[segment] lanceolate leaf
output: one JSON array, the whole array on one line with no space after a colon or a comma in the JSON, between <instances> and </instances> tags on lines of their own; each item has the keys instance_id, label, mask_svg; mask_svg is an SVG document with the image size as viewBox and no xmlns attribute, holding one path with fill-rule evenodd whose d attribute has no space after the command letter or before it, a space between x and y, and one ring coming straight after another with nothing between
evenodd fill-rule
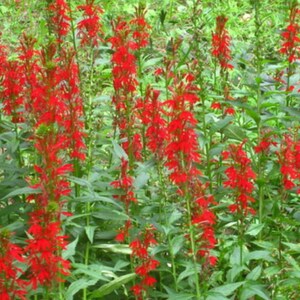
<instances>
[{"instance_id":1,"label":"lanceolate leaf","mask_svg":"<svg viewBox=\"0 0 300 300\"><path fill-rule=\"evenodd\" d=\"M97 290L93 292L90 296L91 299L100 299L107 295L111 294L111 293L119 288L124 284L128 283L128 282L133 280L136 276L136 274L135 273L131 273L119 277L106 284L105 284L102 286Z\"/></svg>"}]
</instances>

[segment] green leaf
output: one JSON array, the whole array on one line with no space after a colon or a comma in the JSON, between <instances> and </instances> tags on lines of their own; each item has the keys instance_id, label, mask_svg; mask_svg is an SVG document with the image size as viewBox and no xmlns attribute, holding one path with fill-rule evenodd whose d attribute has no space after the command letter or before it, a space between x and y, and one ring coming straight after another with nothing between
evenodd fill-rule
<instances>
[{"instance_id":1,"label":"green leaf","mask_svg":"<svg viewBox=\"0 0 300 300\"><path fill-rule=\"evenodd\" d=\"M291 251L296 253L300 253L300 244L296 244L287 242L282 242L282 244L286 245Z\"/></svg>"},{"instance_id":2,"label":"green leaf","mask_svg":"<svg viewBox=\"0 0 300 300\"><path fill-rule=\"evenodd\" d=\"M204 299L209 300L228 300L230 299L217 292L209 292L208 295L208 297Z\"/></svg>"},{"instance_id":3,"label":"green leaf","mask_svg":"<svg viewBox=\"0 0 300 300\"><path fill-rule=\"evenodd\" d=\"M72 274L75 277L79 277L76 275L82 275L82 274L87 276L91 278L89 279L94 279L106 281L110 281L112 277L116 277L116 275L112 272L112 268L110 268L100 264L93 264L87 265L79 263L73 263L72 265L73 269ZM107 276L103 276L104 273ZM110 275L109 277L108 279L108 274Z\"/></svg>"},{"instance_id":4,"label":"green leaf","mask_svg":"<svg viewBox=\"0 0 300 300\"><path fill-rule=\"evenodd\" d=\"M268 296L264 290L264 285L252 284L250 286L248 282L247 285L243 288L241 293L240 300L248 300L252 297L256 295L265 300L270 300L269 296Z\"/></svg>"},{"instance_id":5,"label":"green leaf","mask_svg":"<svg viewBox=\"0 0 300 300\"><path fill-rule=\"evenodd\" d=\"M85 231L88 238L91 244L93 243L94 235L95 229L96 231L97 226L85 226Z\"/></svg>"},{"instance_id":6,"label":"green leaf","mask_svg":"<svg viewBox=\"0 0 300 300\"><path fill-rule=\"evenodd\" d=\"M249 280L254 280L254 281L258 279L260 276L262 272L262 267L260 266L255 267L247 276L246 279Z\"/></svg>"},{"instance_id":7,"label":"green leaf","mask_svg":"<svg viewBox=\"0 0 300 300\"><path fill-rule=\"evenodd\" d=\"M195 295L188 293L175 293L177 294L173 293L175 294L169 294L168 300L187 300L194 299L195 297Z\"/></svg>"},{"instance_id":8,"label":"green leaf","mask_svg":"<svg viewBox=\"0 0 300 300\"><path fill-rule=\"evenodd\" d=\"M184 245L184 244L186 240L184 237L179 235L180 236L175 236L171 241L171 245L174 257L178 252L179 252Z\"/></svg>"},{"instance_id":9,"label":"green leaf","mask_svg":"<svg viewBox=\"0 0 300 300\"><path fill-rule=\"evenodd\" d=\"M263 229L264 225L265 224L251 224L246 232L246 234L253 236L255 236Z\"/></svg>"},{"instance_id":10,"label":"green leaf","mask_svg":"<svg viewBox=\"0 0 300 300\"><path fill-rule=\"evenodd\" d=\"M124 150L116 141L112 140L113 147L114 151L118 158L122 159L122 158L128 161L128 156Z\"/></svg>"},{"instance_id":11,"label":"green leaf","mask_svg":"<svg viewBox=\"0 0 300 300\"><path fill-rule=\"evenodd\" d=\"M229 125L225 128L224 133L226 137L231 139L235 139L239 141L243 141L246 137L246 136L243 130L239 127L235 125Z\"/></svg>"},{"instance_id":12,"label":"green leaf","mask_svg":"<svg viewBox=\"0 0 300 300\"><path fill-rule=\"evenodd\" d=\"M93 292L90 296L91 299L95 299L96 298L98 299L110 294L111 293L116 290L120 287L128 282L133 280L136 276L136 274L134 273L130 273L117 278L108 283L103 285L97 290Z\"/></svg>"},{"instance_id":13,"label":"green leaf","mask_svg":"<svg viewBox=\"0 0 300 300\"><path fill-rule=\"evenodd\" d=\"M103 250L107 252L119 253L124 254L130 255L132 252L131 248L127 245L123 244L101 244L97 245L93 245L92 247L94 248L98 248Z\"/></svg>"},{"instance_id":14,"label":"green leaf","mask_svg":"<svg viewBox=\"0 0 300 300\"><path fill-rule=\"evenodd\" d=\"M112 208L102 207L100 212L93 212L92 215L95 218L105 220L106 220L125 221L126 219L127 221L128 217L126 214L116 210L110 209Z\"/></svg>"},{"instance_id":15,"label":"green leaf","mask_svg":"<svg viewBox=\"0 0 300 300\"><path fill-rule=\"evenodd\" d=\"M252 109L246 109L246 112L248 116L252 118L255 122L257 124L259 124L261 118L260 117L258 113Z\"/></svg>"},{"instance_id":16,"label":"green leaf","mask_svg":"<svg viewBox=\"0 0 300 300\"><path fill-rule=\"evenodd\" d=\"M147 182L149 178L149 175L146 173L145 172L138 174L138 175L135 179L133 184L136 190L141 189Z\"/></svg>"},{"instance_id":17,"label":"green leaf","mask_svg":"<svg viewBox=\"0 0 300 300\"><path fill-rule=\"evenodd\" d=\"M273 266L266 268L264 271L265 276L267 277L271 277L278 274L281 270L282 269L278 266Z\"/></svg>"},{"instance_id":18,"label":"green leaf","mask_svg":"<svg viewBox=\"0 0 300 300\"><path fill-rule=\"evenodd\" d=\"M19 188L13 191L7 195L2 198L1 200L3 200L17 196L22 195L34 194L38 194L41 193L41 190L36 188L24 187L23 188Z\"/></svg>"},{"instance_id":19,"label":"green leaf","mask_svg":"<svg viewBox=\"0 0 300 300\"><path fill-rule=\"evenodd\" d=\"M83 289L96 284L98 280L99 279L92 279L82 278L80 279L75 281L71 283L71 284L68 288L65 296L66 298L66 300L73 300L73 296L79 291Z\"/></svg>"},{"instance_id":20,"label":"green leaf","mask_svg":"<svg viewBox=\"0 0 300 300\"><path fill-rule=\"evenodd\" d=\"M168 294L168 300L185 300L194 299L195 295L194 295L190 293L186 293L182 292L182 293L176 291L167 286L163 285Z\"/></svg>"},{"instance_id":21,"label":"green leaf","mask_svg":"<svg viewBox=\"0 0 300 300\"><path fill-rule=\"evenodd\" d=\"M147 68L153 66L157 66L157 64L162 60L161 56L160 58L155 58L147 59L143 64L143 68Z\"/></svg>"},{"instance_id":22,"label":"green leaf","mask_svg":"<svg viewBox=\"0 0 300 300\"><path fill-rule=\"evenodd\" d=\"M237 264L233 265L232 269L230 269L227 273L227 281L231 283L235 282L236 277L244 270L245 270L245 267L238 265L240 264Z\"/></svg>"},{"instance_id":23,"label":"green leaf","mask_svg":"<svg viewBox=\"0 0 300 300\"><path fill-rule=\"evenodd\" d=\"M86 179L73 176L68 176L68 180L70 180L72 182L81 186L85 186L89 188L91 190L92 190L92 186L90 182L87 180Z\"/></svg>"},{"instance_id":24,"label":"green leaf","mask_svg":"<svg viewBox=\"0 0 300 300\"><path fill-rule=\"evenodd\" d=\"M232 295L234 291L240 287L240 286L244 284L244 281L240 282L232 283L220 286L212 289L211 292L215 292L219 293L224 296L228 296Z\"/></svg>"},{"instance_id":25,"label":"green leaf","mask_svg":"<svg viewBox=\"0 0 300 300\"><path fill-rule=\"evenodd\" d=\"M231 256L230 257L230 263L232 266L239 265L240 265L240 247L235 247ZM244 246L242 250L243 250L242 254L243 262L247 261L245 259L247 256L249 252L247 248Z\"/></svg>"},{"instance_id":26,"label":"green leaf","mask_svg":"<svg viewBox=\"0 0 300 300\"><path fill-rule=\"evenodd\" d=\"M174 210L168 220L169 225L173 224L174 222L178 220L182 217L182 213L180 211L176 210Z\"/></svg>"},{"instance_id":27,"label":"green leaf","mask_svg":"<svg viewBox=\"0 0 300 300\"><path fill-rule=\"evenodd\" d=\"M271 253L270 251L262 250L258 250L256 251L255 251L248 253L245 259L246 261L247 262L251 260L263 260L271 262L274 261L274 258L272 258Z\"/></svg>"},{"instance_id":28,"label":"green leaf","mask_svg":"<svg viewBox=\"0 0 300 300\"><path fill-rule=\"evenodd\" d=\"M194 275L195 271L195 267L193 263L189 262L186 265L186 269L178 275L177 282L178 283L184 279L192 275Z\"/></svg>"},{"instance_id":29,"label":"green leaf","mask_svg":"<svg viewBox=\"0 0 300 300\"><path fill-rule=\"evenodd\" d=\"M213 124L210 129L210 135L214 134L214 133L219 131L228 125L234 118L231 116L226 116L225 118L218 121L219 122L213 123Z\"/></svg>"},{"instance_id":30,"label":"green leaf","mask_svg":"<svg viewBox=\"0 0 300 300\"><path fill-rule=\"evenodd\" d=\"M73 256L74 256L76 252L76 248L79 238L78 236L74 241L69 244L68 244L66 249L62 251L62 256L64 259L68 259Z\"/></svg>"}]
</instances>

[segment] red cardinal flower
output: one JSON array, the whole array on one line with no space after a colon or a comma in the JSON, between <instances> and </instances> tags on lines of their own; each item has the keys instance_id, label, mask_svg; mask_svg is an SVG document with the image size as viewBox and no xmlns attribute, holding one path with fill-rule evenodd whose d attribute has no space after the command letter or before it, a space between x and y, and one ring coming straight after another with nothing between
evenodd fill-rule
<instances>
[{"instance_id":1,"label":"red cardinal flower","mask_svg":"<svg viewBox=\"0 0 300 300\"><path fill-rule=\"evenodd\" d=\"M280 51L282 54L285 54L290 62L294 62L295 60L299 58L299 49L300 51L299 44L300 40L299 35L299 30L300 28L298 24L296 19L300 12L300 10L296 8L298 4L297 3L291 7L289 18L289 24L282 34L283 39L283 43L281 48Z\"/></svg>"},{"instance_id":2,"label":"red cardinal flower","mask_svg":"<svg viewBox=\"0 0 300 300\"><path fill-rule=\"evenodd\" d=\"M233 69L233 67L229 62L231 59L230 42L230 38L226 29L225 30L225 25L228 20L225 16L218 16L216 20L217 24L216 25L216 30L212 35L212 55L217 58L219 62L222 69Z\"/></svg>"}]
</instances>

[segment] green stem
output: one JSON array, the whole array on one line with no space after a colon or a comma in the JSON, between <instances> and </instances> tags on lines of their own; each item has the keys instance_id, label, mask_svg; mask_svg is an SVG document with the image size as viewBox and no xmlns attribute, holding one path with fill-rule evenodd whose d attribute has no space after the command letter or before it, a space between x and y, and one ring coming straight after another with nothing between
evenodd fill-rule
<instances>
[{"instance_id":1,"label":"green stem","mask_svg":"<svg viewBox=\"0 0 300 300\"><path fill-rule=\"evenodd\" d=\"M240 266L243 266L243 252L244 236L244 228L243 224L244 220L243 216L243 212L242 212L240 217L239 224L239 235L238 240L239 238L240 255Z\"/></svg>"},{"instance_id":2,"label":"green stem","mask_svg":"<svg viewBox=\"0 0 300 300\"><path fill-rule=\"evenodd\" d=\"M196 287L196 294L197 300L200 300L201 298L200 285L199 283L198 268L196 256L196 247L195 242L194 227L192 223L192 215L190 201L189 196L187 192L187 188L185 188L187 212L188 216L189 233L190 237L191 243L192 256L194 265L194 275Z\"/></svg>"},{"instance_id":3,"label":"green stem","mask_svg":"<svg viewBox=\"0 0 300 300\"><path fill-rule=\"evenodd\" d=\"M261 48L260 29L261 25L260 12L260 5L261 5L259 0L254 2L255 16L255 24L256 28L255 35L256 46L255 48L257 80L256 98L257 106L257 113L260 117L261 113L261 103L262 99L261 94L261 72L262 68L261 61ZM263 220L264 202L263 203L264 195L264 190L263 186L260 181L258 185L259 207L259 224L263 224ZM261 153L257 156L258 158L258 170L257 175L260 180L262 180L263 172L263 168L262 161L263 157ZM262 129L261 118L257 122L257 128L258 142L261 143L261 127ZM259 240L263 239L262 238L262 231L260 231L259 236Z\"/></svg>"},{"instance_id":4,"label":"green stem","mask_svg":"<svg viewBox=\"0 0 300 300\"><path fill-rule=\"evenodd\" d=\"M159 210L159 214L160 224L162 224L167 223L168 219L167 220L166 207L166 203L168 199L168 193L166 185L165 179L162 172L163 171L163 167L162 162L158 160L157 163L157 169L159 177L159 181L162 194L160 202ZM167 233L168 246L171 260L172 270L172 275L176 292L178 291L177 276L177 271L176 266L175 257L172 246L171 239L171 235ZM163 213L164 215L164 221L163 218Z\"/></svg>"}]
</instances>

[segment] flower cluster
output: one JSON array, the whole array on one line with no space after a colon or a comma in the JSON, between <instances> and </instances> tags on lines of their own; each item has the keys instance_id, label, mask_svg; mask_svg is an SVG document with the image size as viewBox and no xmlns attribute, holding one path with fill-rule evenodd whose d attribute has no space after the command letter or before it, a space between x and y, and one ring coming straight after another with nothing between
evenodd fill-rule
<instances>
[{"instance_id":1,"label":"flower cluster","mask_svg":"<svg viewBox=\"0 0 300 300\"><path fill-rule=\"evenodd\" d=\"M146 145L150 151L156 155L159 160L162 160L164 156L165 145L168 138L168 133L166 129L167 123L164 117L165 113L163 109L162 104L159 100L160 91L150 88L152 87L148 86L145 93L145 99L137 104L137 106L139 113L139 118L143 125L147 127L145 135L146 139Z\"/></svg>"},{"instance_id":2,"label":"flower cluster","mask_svg":"<svg viewBox=\"0 0 300 300\"><path fill-rule=\"evenodd\" d=\"M293 62L299 58L300 42L299 34L300 28L298 23L297 22L297 16L299 15L300 11L297 7L298 3L296 3L291 7L290 11L289 20L289 24L282 34L283 39L283 43L281 49L280 48L280 53L285 54L287 57L289 62Z\"/></svg>"},{"instance_id":3,"label":"flower cluster","mask_svg":"<svg viewBox=\"0 0 300 300\"><path fill-rule=\"evenodd\" d=\"M120 197L125 204L126 210L129 214L129 206L130 202L136 202L133 190L133 178L128 174L132 172L134 160L140 160L142 147L141 138L140 134L136 131L137 113L136 115L137 106L137 102L135 98L135 93L138 85L136 59L133 51L137 48L132 39L132 30L129 24L119 18L113 25L114 36L109 39L111 46L114 51L111 60L113 64L112 75L113 73L113 82L115 93L112 100L115 107L115 127L119 129L122 142L122 147L129 158L122 159L121 168L120 179L111 183L114 187L123 189L125 195Z\"/></svg>"},{"instance_id":4,"label":"flower cluster","mask_svg":"<svg viewBox=\"0 0 300 300\"><path fill-rule=\"evenodd\" d=\"M83 110L83 102L80 95L79 82L79 73L78 66L75 62L75 53L73 49L62 49L60 55L60 60L62 63L57 75L58 80L62 83L60 93L63 102L66 108L61 112L63 116L63 126L67 140L67 147L71 158L75 158L83 161L86 157L84 152L86 147L84 140L85 135L84 133Z\"/></svg>"},{"instance_id":5,"label":"flower cluster","mask_svg":"<svg viewBox=\"0 0 300 300\"><path fill-rule=\"evenodd\" d=\"M211 265L216 264L216 258L210 254L210 249L215 248L216 240L214 234L214 226L216 217L210 208L214 198L210 195L206 195L206 187L198 177L202 174L197 167L197 163L200 163L200 159L198 139L195 129L197 122L192 112L195 103L199 101L197 94L198 89L194 82L194 77L190 72L180 77L173 77L173 86L169 88L173 97L164 103L169 107L169 115L170 119L167 126L168 138L168 143L165 149L165 154L167 159L165 165L170 171L170 178L178 187L178 194L190 202L191 212L191 223L198 229L196 241L197 243L197 249L194 253L204 258ZM190 239L195 237L189 237Z\"/></svg>"},{"instance_id":6,"label":"flower cluster","mask_svg":"<svg viewBox=\"0 0 300 300\"><path fill-rule=\"evenodd\" d=\"M61 215L67 213L63 212L64 199L70 192L70 185L65 176L73 171L73 166L65 159L84 159L84 145L82 101L80 97L77 65L74 62L74 52L69 49L61 50L59 59L56 55L56 46L53 42L40 51L34 49L35 43L34 39L24 35L19 50L19 60L8 62L5 56L5 49L1 48L1 60L4 65L3 69L1 97L5 107L5 112L13 117L14 122L25 121L31 129L31 135L29 139L34 145L38 159L34 166L35 176L30 186L39 192L28 196L26 200L32 204L33 211L29 213L29 226L28 231L30 235L24 249L25 255L22 261L28 266L27 278L33 289L42 286L50 287L63 279L69 273L70 263L61 257L61 253L66 247L66 236L61 235ZM12 250L17 249L13 245ZM16 254L15 259L19 260Z\"/></svg>"},{"instance_id":7,"label":"flower cluster","mask_svg":"<svg viewBox=\"0 0 300 300\"><path fill-rule=\"evenodd\" d=\"M122 195L115 196L124 203L126 212L130 219L130 204L137 201L134 194L132 171L133 158L140 159L140 151L142 147L139 135L134 133L135 115L132 111L135 105L135 100L134 95L137 86L136 73L136 60L134 55L131 51L131 41L130 36L131 30L128 23L119 19L116 23L113 24L114 36L109 39L111 43L114 52L112 56L113 70L112 69L114 87L115 93L112 100L115 107L115 119L114 126L120 130L120 137L123 141L122 146L127 156L121 159L121 167L120 178L112 182L111 185L122 191ZM129 230L131 227L131 222L129 218L121 230L120 228L115 240L124 241L129 235Z\"/></svg>"},{"instance_id":8,"label":"flower cluster","mask_svg":"<svg viewBox=\"0 0 300 300\"><path fill-rule=\"evenodd\" d=\"M144 233L139 235L139 237L135 239L130 243L130 247L132 250L132 256L138 263L135 269L135 273L137 274L140 279L139 283L137 283L131 288L138 300L144 299L143 297L143 293L146 292L149 287L153 287L157 280L148 273L154 270L159 266L159 262L152 257L149 253L149 247L153 245L157 244L153 231L156 229L152 226L148 227L150 228L146 228Z\"/></svg>"},{"instance_id":9,"label":"flower cluster","mask_svg":"<svg viewBox=\"0 0 300 300\"><path fill-rule=\"evenodd\" d=\"M278 154L281 174L282 174L283 184L285 189L288 190L295 188L297 188L297 193L300 193L300 189L298 186L297 182L300 178L300 141L295 138L289 135L285 135L283 140L281 144L280 150Z\"/></svg>"},{"instance_id":10,"label":"flower cluster","mask_svg":"<svg viewBox=\"0 0 300 300\"><path fill-rule=\"evenodd\" d=\"M30 195L27 201L34 202L35 206L34 212L30 213L29 227L28 231L32 237L27 240L27 245L24 249L28 255L27 262L30 272L30 283L35 290L38 285L47 286L51 286L62 279L68 273L69 263L61 257L61 252L66 246L66 237L60 235L61 228L62 198L70 193L69 182L65 179L65 175L72 172L72 165L63 162L62 156L62 151L67 152L69 144L68 136L65 133L65 122L63 112L68 109L68 105L61 96L60 92L63 87L61 84L60 69L57 64L54 57L56 52L56 48L54 44L50 44L47 48L41 51L40 58L41 64L38 85L31 88L35 90L33 101L33 109L32 114L35 121L35 131L32 137L36 149L41 161L39 165L35 165L34 169L38 176L38 180L32 187L40 190L39 194Z\"/></svg>"},{"instance_id":11,"label":"flower cluster","mask_svg":"<svg viewBox=\"0 0 300 300\"><path fill-rule=\"evenodd\" d=\"M233 69L233 67L229 62L231 59L230 42L230 38L226 29L225 30L225 25L228 20L226 17L221 15L216 18L216 29L214 33L212 35L212 55L218 59L220 65L223 70L232 69Z\"/></svg>"},{"instance_id":12,"label":"flower cluster","mask_svg":"<svg viewBox=\"0 0 300 300\"><path fill-rule=\"evenodd\" d=\"M70 27L70 18L68 15L70 9L68 5L65 0L54 0L49 6L49 10L52 14L51 19L51 26L54 33L56 34L58 43L61 43L64 36L66 36L69 31Z\"/></svg>"},{"instance_id":13,"label":"flower cluster","mask_svg":"<svg viewBox=\"0 0 300 300\"><path fill-rule=\"evenodd\" d=\"M244 145L245 141L238 145L233 144L229 145L229 150L222 153L224 160L230 159L230 165L225 171L226 177L227 175L227 180L223 183L225 187L231 188L234 192L236 203L229 206L229 210L234 213L235 212L246 216L249 212L255 215L255 210L249 206L249 202L256 202L251 196L254 188L253 180L257 177L251 167L251 160L247 156L246 152L242 149Z\"/></svg>"},{"instance_id":14,"label":"flower cluster","mask_svg":"<svg viewBox=\"0 0 300 300\"><path fill-rule=\"evenodd\" d=\"M0 234L0 299L3 300L17 299L25 300L27 291L26 290L26 283L21 277L23 271L15 265L16 262L25 263L24 254L21 248L14 244L10 240L12 234L6 230L1 229Z\"/></svg>"},{"instance_id":15,"label":"flower cluster","mask_svg":"<svg viewBox=\"0 0 300 300\"><path fill-rule=\"evenodd\" d=\"M88 45L97 46L101 40L102 30L102 25L100 22L100 17L103 13L103 10L98 6L94 4L95 0L86 0L86 5L79 5L76 9L83 11L83 18L77 25L78 31L78 35L81 40L81 45Z\"/></svg>"},{"instance_id":16,"label":"flower cluster","mask_svg":"<svg viewBox=\"0 0 300 300\"><path fill-rule=\"evenodd\" d=\"M23 122L24 118L22 108L24 100L22 92L24 84L24 76L22 76L23 73L20 65L18 61L7 61L6 50L4 47L0 47L0 51L1 75L0 79L2 88L0 92L0 99L2 100L4 113L11 116L13 123Z\"/></svg>"},{"instance_id":17,"label":"flower cluster","mask_svg":"<svg viewBox=\"0 0 300 300\"><path fill-rule=\"evenodd\" d=\"M267 154L270 150L270 148L272 145L275 146L278 144L274 141L273 137L270 132L266 131L264 131L263 133L262 131L262 136L257 146L254 146L254 150L256 153L260 153Z\"/></svg>"},{"instance_id":18,"label":"flower cluster","mask_svg":"<svg viewBox=\"0 0 300 300\"><path fill-rule=\"evenodd\" d=\"M134 42L132 45L133 49L138 50L147 46L149 42L149 38L150 36L149 31L151 27L150 26L146 21L145 18L146 10L144 9L140 6L139 5L136 9L135 18L130 21L130 24L135 27L134 28L132 34L132 35Z\"/></svg>"}]
</instances>

